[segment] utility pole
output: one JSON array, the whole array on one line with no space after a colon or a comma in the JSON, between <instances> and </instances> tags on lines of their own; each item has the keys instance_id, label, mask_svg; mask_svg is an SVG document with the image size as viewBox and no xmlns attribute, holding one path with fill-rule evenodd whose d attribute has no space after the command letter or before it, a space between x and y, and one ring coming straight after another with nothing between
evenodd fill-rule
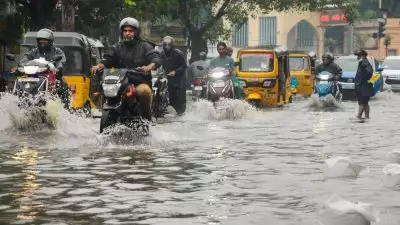
<instances>
[{"instance_id":1,"label":"utility pole","mask_svg":"<svg viewBox=\"0 0 400 225\"><path fill-rule=\"evenodd\" d=\"M386 31L387 17L387 7L385 3L385 0L379 0L379 7L381 14L380 18L377 19L378 23L378 30L372 34L373 38L377 39L378 46L378 50L379 58L381 55L381 38L385 37L386 35L385 31Z\"/></svg>"}]
</instances>

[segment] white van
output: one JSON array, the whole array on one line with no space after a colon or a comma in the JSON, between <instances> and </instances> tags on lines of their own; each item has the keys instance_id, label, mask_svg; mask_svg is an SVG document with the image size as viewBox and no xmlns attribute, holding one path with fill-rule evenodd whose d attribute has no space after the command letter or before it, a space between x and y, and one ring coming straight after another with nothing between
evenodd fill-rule
<instances>
[{"instance_id":1,"label":"white van","mask_svg":"<svg viewBox=\"0 0 400 225\"><path fill-rule=\"evenodd\" d=\"M392 91L400 91L400 56L390 56L386 57L383 63L383 67L384 69L382 72L385 82L385 84L389 86Z\"/></svg>"}]
</instances>

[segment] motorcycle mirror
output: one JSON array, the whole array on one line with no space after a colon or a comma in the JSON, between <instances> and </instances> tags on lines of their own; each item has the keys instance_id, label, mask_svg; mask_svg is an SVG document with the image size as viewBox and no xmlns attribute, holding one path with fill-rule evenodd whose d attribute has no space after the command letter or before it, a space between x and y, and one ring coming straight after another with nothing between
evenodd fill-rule
<instances>
[{"instance_id":1,"label":"motorcycle mirror","mask_svg":"<svg viewBox=\"0 0 400 225\"><path fill-rule=\"evenodd\" d=\"M196 66L196 68L200 70L204 70L204 67L202 66Z\"/></svg>"},{"instance_id":2,"label":"motorcycle mirror","mask_svg":"<svg viewBox=\"0 0 400 225\"><path fill-rule=\"evenodd\" d=\"M15 61L15 56L12 54L7 54L6 57L7 60L11 61Z\"/></svg>"}]
</instances>

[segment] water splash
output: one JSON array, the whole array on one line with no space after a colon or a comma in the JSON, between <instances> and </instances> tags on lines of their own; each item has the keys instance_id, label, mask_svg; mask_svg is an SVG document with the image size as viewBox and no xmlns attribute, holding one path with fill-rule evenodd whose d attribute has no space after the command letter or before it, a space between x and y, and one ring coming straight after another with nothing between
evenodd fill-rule
<instances>
[{"instance_id":1,"label":"water splash","mask_svg":"<svg viewBox=\"0 0 400 225\"><path fill-rule=\"evenodd\" d=\"M312 95L310 98L307 106L310 110L315 111L339 111L343 110L343 106L339 103L336 100L332 95L328 95L324 97L320 97L316 95Z\"/></svg>"},{"instance_id":2,"label":"water splash","mask_svg":"<svg viewBox=\"0 0 400 225\"><path fill-rule=\"evenodd\" d=\"M214 104L212 102L205 100L200 100L192 105L187 111L184 117L185 120L196 120L194 121L203 120L236 120L244 118L246 114L257 111L253 106L242 100L234 99L222 99Z\"/></svg>"}]
</instances>

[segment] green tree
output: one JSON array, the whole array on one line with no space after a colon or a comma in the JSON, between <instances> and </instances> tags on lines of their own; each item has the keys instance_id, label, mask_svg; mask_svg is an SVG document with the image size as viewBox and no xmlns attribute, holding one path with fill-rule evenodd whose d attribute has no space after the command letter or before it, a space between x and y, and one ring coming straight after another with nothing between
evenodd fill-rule
<instances>
[{"instance_id":1,"label":"green tree","mask_svg":"<svg viewBox=\"0 0 400 225\"><path fill-rule=\"evenodd\" d=\"M287 11L293 9L303 11L308 10L312 11L319 10L328 4L348 8L348 17L351 18L355 12L354 8L358 8L359 0L267 0L178 0L152 0L152 4L148 4L146 0L136 0L136 6L142 10L148 12L153 11L155 16L160 15L168 15L175 19L179 20L182 25L186 27L189 35L190 45L192 52L191 60L197 60L200 51L207 51L207 39L211 38L215 39L221 35L230 35L232 29L222 26L221 19L224 18L233 25L240 26L248 19L248 16L254 16L259 13L268 13L274 10L279 11ZM211 15L199 25L198 21L205 9L210 9Z\"/></svg>"}]
</instances>

